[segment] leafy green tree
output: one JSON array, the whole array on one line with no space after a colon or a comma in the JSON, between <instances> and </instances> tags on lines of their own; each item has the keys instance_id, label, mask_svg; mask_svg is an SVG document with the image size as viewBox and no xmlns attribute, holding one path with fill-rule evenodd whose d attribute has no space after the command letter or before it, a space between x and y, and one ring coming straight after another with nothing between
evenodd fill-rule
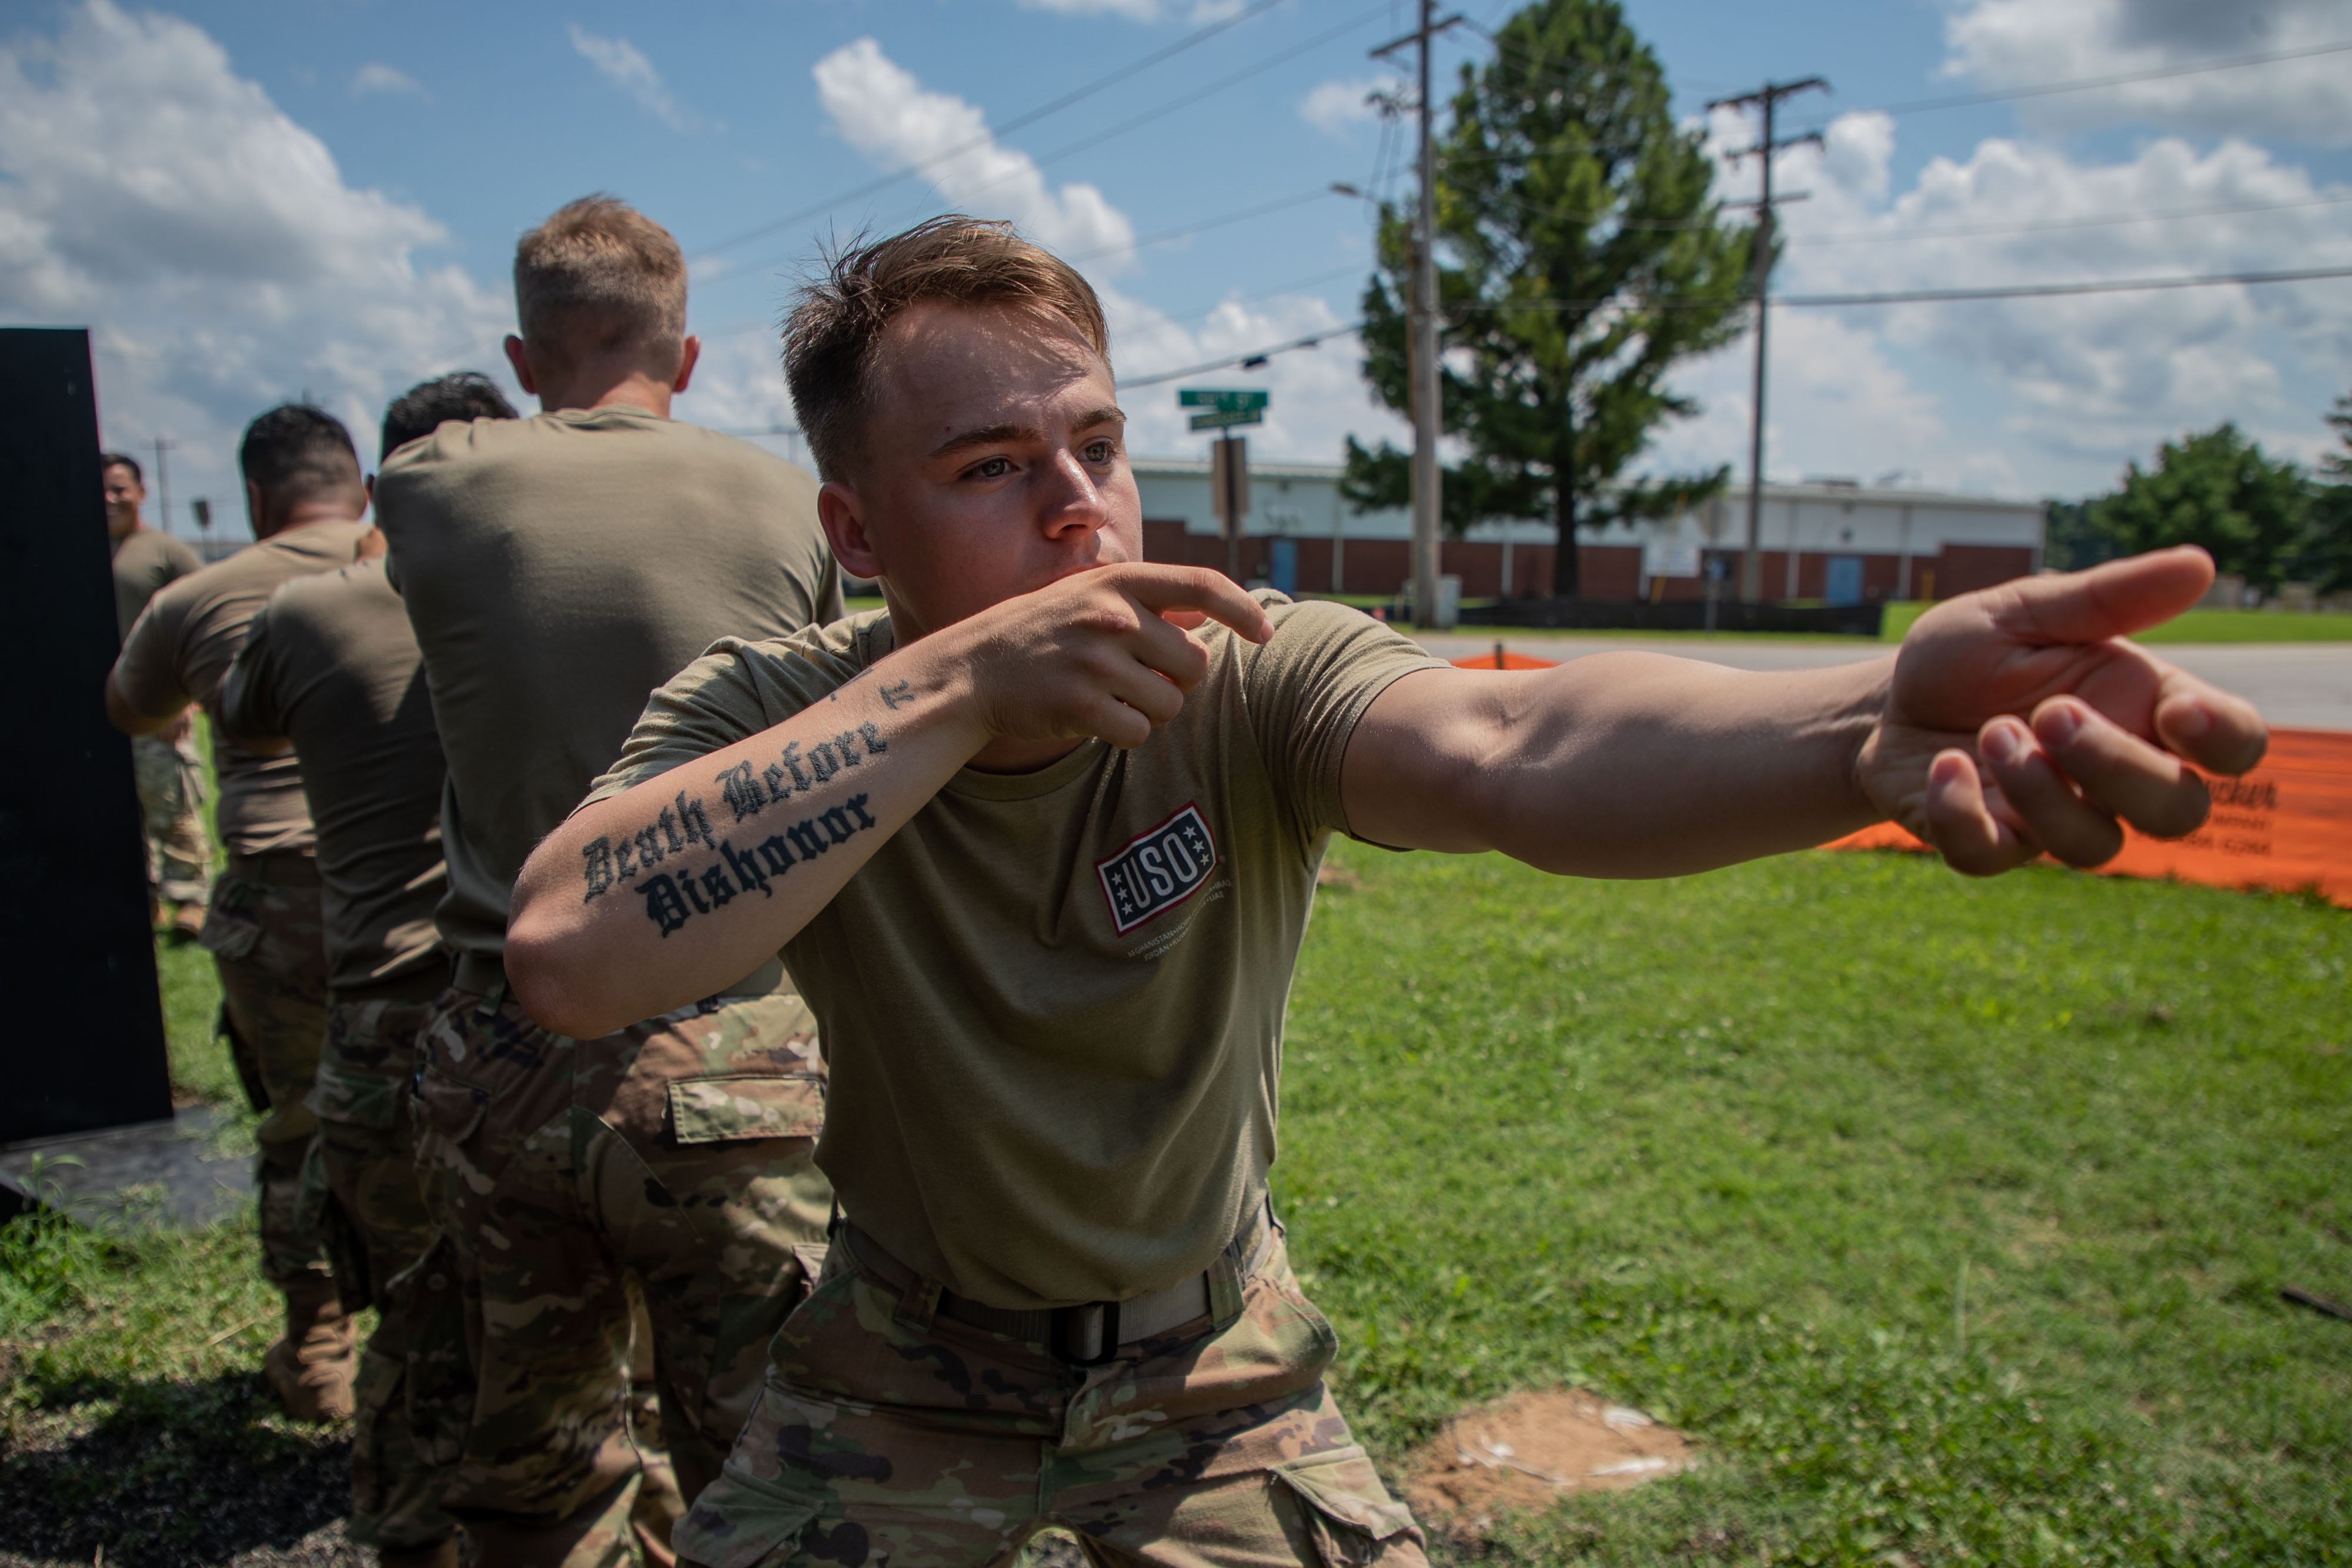
<instances>
[{"instance_id":1,"label":"leafy green tree","mask_svg":"<svg viewBox=\"0 0 2352 1568\"><path fill-rule=\"evenodd\" d=\"M1622 476L1662 421L1696 413L1697 404L1664 385L1676 363L1725 344L1743 329L1752 230L1722 219L1700 131L1677 128L1660 63L1611 0L1537 0L1503 25L1490 62L1465 67L1438 151L1437 210L1444 429L1466 453L1444 472L1444 526L1455 534L1482 518L1551 517L1557 531L1554 592L1570 597L1580 591L1575 538L1579 524L1669 514L1715 493L1729 471L1629 483ZM1406 326L1413 256L1407 214L1384 208L1377 271L1364 294L1366 377L1382 403L1410 409ZM1360 509L1409 504L1410 456L1384 442L1370 451L1349 440L1343 493Z\"/></svg>"},{"instance_id":2,"label":"leafy green tree","mask_svg":"<svg viewBox=\"0 0 2352 1568\"><path fill-rule=\"evenodd\" d=\"M2337 399L2332 411L2321 417L2336 433L2346 450L2325 455L2318 465L2322 482L2314 486L2305 533L2295 551L2293 576L2315 582L2324 593L2352 589L2352 393Z\"/></svg>"},{"instance_id":3,"label":"leafy green tree","mask_svg":"<svg viewBox=\"0 0 2352 1568\"><path fill-rule=\"evenodd\" d=\"M2077 570L2115 558L2119 552L2113 539L2099 528L2093 516L2094 501L2064 501L2053 498L2045 503L2044 562L2058 570Z\"/></svg>"},{"instance_id":4,"label":"leafy green tree","mask_svg":"<svg viewBox=\"0 0 2352 1568\"><path fill-rule=\"evenodd\" d=\"M2292 462L2271 460L2231 423L2161 445L2153 471L2131 464L2119 492L2090 503L2093 525L2125 555L2186 543L2199 544L2212 555L2219 570L2273 591L2287 576L2305 536L2310 488L2302 470Z\"/></svg>"}]
</instances>

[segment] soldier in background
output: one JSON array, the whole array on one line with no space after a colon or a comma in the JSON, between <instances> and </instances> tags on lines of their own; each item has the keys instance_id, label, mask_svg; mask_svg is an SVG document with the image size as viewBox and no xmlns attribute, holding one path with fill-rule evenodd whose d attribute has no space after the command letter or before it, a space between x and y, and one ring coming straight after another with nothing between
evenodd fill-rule
<instances>
[{"instance_id":1,"label":"soldier in background","mask_svg":"<svg viewBox=\"0 0 2352 1568\"><path fill-rule=\"evenodd\" d=\"M269 1347L264 1370L289 1414L301 1420L339 1420L352 1414L353 1334L316 1219L301 1213L298 1183L317 1123L307 1106L324 1035L327 978L313 831L296 758L260 755L220 736L214 749L221 792L215 818L228 856L198 939L215 956L223 992L222 1026L250 1100L266 1115L257 1132L263 1272L286 1295L286 1334ZM192 705L212 708L256 612L284 581L347 566L355 559L368 498L349 434L331 415L304 404L272 408L247 426L238 454L256 544L174 582L155 596L131 628L104 688L109 719L132 737L159 733L182 721Z\"/></svg>"},{"instance_id":2,"label":"soldier in background","mask_svg":"<svg viewBox=\"0 0 2352 1568\"><path fill-rule=\"evenodd\" d=\"M185 715L162 731L132 737L134 774L146 843L152 924L161 919L163 903L174 905L170 930L183 939L197 936L205 919L212 850L202 810L205 789L202 762L194 747L192 722ZM101 468L120 638L125 638L150 600L165 586L201 569L203 561L192 546L168 533L145 527L141 516L145 496L142 466L127 453L102 453Z\"/></svg>"},{"instance_id":3,"label":"soldier in background","mask_svg":"<svg viewBox=\"0 0 2352 1568\"><path fill-rule=\"evenodd\" d=\"M393 573L422 650L450 776L442 817L450 887L437 917L457 970L425 1029L417 1084L432 1199L462 1268L480 1390L464 1458L445 1499L488 1562L511 1566L667 1559L670 1522L718 1468L758 1392L765 1344L805 1290L804 1261L823 1241L831 1192L811 1160L823 1105L822 1070L807 1010L778 963L762 964L696 1004L579 1041L541 1030L509 996L502 960L510 886L524 859L617 755L647 695L722 635L772 636L840 614L839 580L816 521L814 478L753 446L667 417L699 351L686 328L686 266L670 234L620 202L594 196L566 206L520 241L514 268L520 335L506 342L518 379L544 412L524 420L447 425L386 461L375 494ZM677 1479L662 1498L627 1414L633 1291L649 1308L661 1429ZM698 821L671 822L674 835L708 833ZM658 831L643 852L668 852Z\"/></svg>"},{"instance_id":4,"label":"soldier in background","mask_svg":"<svg viewBox=\"0 0 2352 1568\"><path fill-rule=\"evenodd\" d=\"M465 1353L463 1311L448 1268L419 1268L436 1234L418 1188L407 1089L426 1005L448 984L451 966L433 923L446 883L438 815L446 772L419 653L400 599L385 580L381 531L363 534L355 565L285 582L254 619L215 711L221 732L257 754L295 753L315 827L330 988L325 1044L308 1103L320 1126L303 1177L304 1209L327 1216L345 1310L376 1305L380 1322L361 1354L352 1454L352 1540L377 1550L383 1568L457 1568L459 1543L440 1497L472 1408L473 1382ZM390 405L381 434L384 456L450 421L515 418L515 412L488 379L470 371L422 383Z\"/></svg>"}]
</instances>

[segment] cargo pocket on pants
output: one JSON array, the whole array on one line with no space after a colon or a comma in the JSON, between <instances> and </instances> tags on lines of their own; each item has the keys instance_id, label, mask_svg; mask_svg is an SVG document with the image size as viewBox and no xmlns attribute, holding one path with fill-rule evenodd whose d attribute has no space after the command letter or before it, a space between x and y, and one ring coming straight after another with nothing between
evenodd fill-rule
<instances>
[{"instance_id":1,"label":"cargo pocket on pants","mask_svg":"<svg viewBox=\"0 0 2352 1568\"><path fill-rule=\"evenodd\" d=\"M814 1138L823 1131L825 1080L815 1074L719 1075L673 1081L667 1087L671 1136L681 1146L763 1138Z\"/></svg>"},{"instance_id":2,"label":"cargo pocket on pants","mask_svg":"<svg viewBox=\"0 0 2352 1568\"><path fill-rule=\"evenodd\" d=\"M802 1536L814 1525L821 1505L769 1483L759 1482L737 1470L731 1461L719 1478L706 1487L687 1515L671 1531L670 1544L680 1560L709 1568L782 1568L801 1557Z\"/></svg>"},{"instance_id":3,"label":"cargo pocket on pants","mask_svg":"<svg viewBox=\"0 0 2352 1568\"><path fill-rule=\"evenodd\" d=\"M259 918L249 911L254 894L247 884L235 883L225 877L216 882L196 946L222 959L234 962L249 959L264 935Z\"/></svg>"},{"instance_id":4,"label":"cargo pocket on pants","mask_svg":"<svg viewBox=\"0 0 2352 1568\"><path fill-rule=\"evenodd\" d=\"M462 1146L482 1124L490 1097L485 1089L443 1075L429 1065L419 1070L412 1082L418 1126L454 1145Z\"/></svg>"},{"instance_id":5,"label":"cargo pocket on pants","mask_svg":"<svg viewBox=\"0 0 2352 1568\"><path fill-rule=\"evenodd\" d=\"M1408 1508L1390 1496L1363 1448L1350 1447L1280 1464L1272 1472L1295 1495L1325 1568L1364 1568L1380 1561L1393 1545L1410 1545L1411 1560L1419 1561L1425 1542Z\"/></svg>"}]
</instances>

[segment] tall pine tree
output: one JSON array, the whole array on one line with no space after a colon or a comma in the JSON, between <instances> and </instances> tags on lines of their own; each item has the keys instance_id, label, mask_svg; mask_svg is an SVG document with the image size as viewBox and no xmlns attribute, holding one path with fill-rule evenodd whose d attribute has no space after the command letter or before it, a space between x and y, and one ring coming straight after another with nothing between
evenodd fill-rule
<instances>
[{"instance_id":1,"label":"tall pine tree","mask_svg":"<svg viewBox=\"0 0 2352 1568\"><path fill-rule=\"evenodd\" d=\"M1579 524L1667 514L1715 492L1729 471L1640 483L1622 479L1661 421L1696 413L1696 402L1665 388L1666 375L1683 359L1722 346L1744 328L1753 231L1722 219L1700 133L1675 126L1661 66L1611 0L1538 0L1503 26L1491 62L1465 68L1449 127L1435 150L1444 428L1467 453L1444 473L1444 526L1455 535L1481 518L1551 517L1557 529L1554 593L1573 597L1580 590L1575 537ZM1409 413L1406 308L1412 280L1411 224L1402 210L1384 210L1379 265L1364 296L1366 376L1382 403ZM1408 504L1410 457L1386 442L1370 451L1349 439L1343 492L1360 509Z\"/></svg>"}]
</instances>

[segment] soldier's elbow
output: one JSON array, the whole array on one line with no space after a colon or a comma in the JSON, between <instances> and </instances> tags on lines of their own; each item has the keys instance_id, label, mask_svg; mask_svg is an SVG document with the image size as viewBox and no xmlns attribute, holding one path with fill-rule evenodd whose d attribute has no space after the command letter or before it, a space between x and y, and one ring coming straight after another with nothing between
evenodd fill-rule
<instances>
[{"instance_id":1,"label":"soldier's elbow","mask_svg":"<svg viewBox=\"0 0 2352 1568\"><path fill-rule=\"evenodd\" d=\"M600 994L599 976L609 976L612 967L596 962L587 932L558 929L543 910L544 902L519 897L509 922L503 964L511 993L529 1016L544 1029L575 1039L596 1039L634 1021L633 1017L619 1017L612 998Z\"/></svg>"}]
</instances>

